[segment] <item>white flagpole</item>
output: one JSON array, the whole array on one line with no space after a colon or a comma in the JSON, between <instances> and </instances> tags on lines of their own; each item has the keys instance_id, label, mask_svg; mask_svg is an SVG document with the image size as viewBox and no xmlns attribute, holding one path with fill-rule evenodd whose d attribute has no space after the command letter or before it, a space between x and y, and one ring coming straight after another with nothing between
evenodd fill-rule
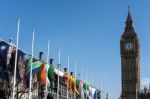
<instances>
[{"instance_id":1,"label":"white flagpole","mask_svg":"<svg viewBox=\"0 0 150 99\"><path fill-rule=\"evenodd\" d=\"M58 70L58 79L57 86L58 84L57 89L57 99L59 99L59 76L60 64L60 59L61 49L59 49L59 57Z\"/></svg>"},{"instance_id":2,"label":"white flagpole","mask_svg":"<svg viewBox=\"0 0 150 99\"><path fill-rule=\"evenodd\" d=\"M14 73L13 86L13 99L15 99L15 92L16 78L16 74L17 62L17 58L18 50L18 46L19 32L20 24L20 20L18 20L17 33L17 39L16 44L17 42L16 47L15 60L15 64Z\"/></svg>"},{"instance_id":3,"label":"white flagpole","mask_svg":"<svg viewBox=\"0 0 150 99\"><path fill-rule=\"evenodd\" d=\"M82 75L81 79L83 80L80 80L84 82L85 81L84 76L84 68L82 66L81 71L81 77ZM85 97L84 94L83 90L82 88L81 95L81 99L83 99Z\"/></svg>"},{"instance_id":4,"label":"white flagpole","mask_svg":"<svg viewBox=\"0 0 150 99\"><path fill-rule=\"evenodd\" d=\"M29 99L32 99L32 94L31 90L32 86L32 69L33 57L34 44L34 32L36 31L33 30L32 43L32 48L31 57L31 61L30 74L30 79L29 92Z\"/></svg>"},{"instance_id":5,"label":"white flagpole","mask_svg":"<svg viewBox=\"0 0 150 99\"><path fill-rule=\"evenodd\" d=\"M86 84L86 99L87 99L87 71L86 74L86 82L85 80Z\"/></svg>"},{"instance_id":6,"label":"white flagpole","mask_svg":"<svg viewBox=\"0 0 150 99\"><path fill-rule=\"evenodd\" d=\"M101 99L103 95L103 80L101 78L101 85L100 83L101 91Z\"/></svg>"},{"instance_id":7,"label":"white flagpole","mask_svg":"<svg viewBox=\"0 0 150 99\"><path fill-rule=\"evenodd\" d=\"M68 87L69 83L69 68L70 64L69 55L68 58L68 70L67 74L68 72L67 84L67 99L68 99L68 95L69 97L68 92L69 85Z\"/></svg>"},{"instance_id":8,"label":"white flagpole","mask_svg":"<svg viewBox=\"0 0 150 99\"><path fill-rule=\"evenodd\" d=\"M98 90L99 88L99 80L97 78L96 84ZM97 99L97 97L95 98ZM98 96L98 93L97 94Z\"/></svg>"},{"instance_id":9,"label":"white flagpole","mask_svg":"<svg viewBox=\"0 0 150 99\"><path fill-rule=\"evenodd\" d=\"M75 90L76 86L76 82L75 80L74 90L74 99L76 99L76 91ZM76 69L77 63L75 63L75 78L76 80Z\"/></svg>"},{"instance_id":10,"label":"white flagpole","mask_svg":"<svg viewBox=\"0 0 150 99\"><path fill-rule=\"evenodd\" d=\"M48 88L47 84L48 86L47 81L47 76L48 72L47 71L47 67L45 68L46 70L46 82L45 89L46 87L45 94L45 99L47 99L47 89L48 91L47 86ZM50 45L50 41L48 41L48 48L47 52L48 50L47 55L47 64L49 64L49 55Z\"/></svg>"}]
</instances>

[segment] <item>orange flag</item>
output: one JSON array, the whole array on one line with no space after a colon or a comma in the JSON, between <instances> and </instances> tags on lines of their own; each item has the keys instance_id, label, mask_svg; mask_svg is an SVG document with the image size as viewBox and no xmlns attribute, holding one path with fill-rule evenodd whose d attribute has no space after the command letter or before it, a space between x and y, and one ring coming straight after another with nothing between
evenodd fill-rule
<instances>
[{"instance_id":1,"label":"orange flag","mask_svg":"<svg viewBox=\"0 0 150 99\"><path fill-rule=\"evenodd\" d=\"M42 64L40 72L40 83L41 85L45 85L46 83L46 68L47 64L45 63L43 64Z\"/></svg>"}]
</instances>

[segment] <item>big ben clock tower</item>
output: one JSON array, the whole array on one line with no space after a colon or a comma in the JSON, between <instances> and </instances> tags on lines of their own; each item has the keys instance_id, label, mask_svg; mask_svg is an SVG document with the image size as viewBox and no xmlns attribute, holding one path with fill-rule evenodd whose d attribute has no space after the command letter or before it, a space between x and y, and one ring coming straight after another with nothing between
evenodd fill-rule
<instances>
[{"instance_id":1,"label":"big ben clock tower","mask_svg":"<svg viewBox=\"0 0 150 99\"><path fill-rule=\"evenodd\" d=\"M140 47L138 38L137 34L134 29L133 25L133 21L131 16L130 13L130 9L128 9L128 15L125 24L125 30L121 37L120 43L121 59L121 63L122 79L122 90L121 99L138 99L138 95L140 88L140 64L139 62L140 58L140 54L139 47Z\"/></svg>"}]
</instances>

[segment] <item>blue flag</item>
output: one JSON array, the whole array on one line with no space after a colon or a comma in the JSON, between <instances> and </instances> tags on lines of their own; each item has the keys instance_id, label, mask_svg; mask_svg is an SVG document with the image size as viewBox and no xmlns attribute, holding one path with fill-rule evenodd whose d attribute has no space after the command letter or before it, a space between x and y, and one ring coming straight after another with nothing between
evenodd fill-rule
<instances>
[{"instance_id":1,"label":"blue flag","mask_svg":"<svg viewBox=\"0 0 150 99\"><path fill-rule=\"evenodd\" d=\"M11 80L14 73L15 60L16 48L14 45L9 44L4 41L0 40L0 78L1 80L5 80L9 82L11 81L9 80ZM25 60L24 56L25 58L25 53L23 51L19 50L18 49L17 62L17 69L16 76L18 80L21 80L21 72L22 74L21 69L22 71L25 67Z\"/></svg>"}]
</instances>

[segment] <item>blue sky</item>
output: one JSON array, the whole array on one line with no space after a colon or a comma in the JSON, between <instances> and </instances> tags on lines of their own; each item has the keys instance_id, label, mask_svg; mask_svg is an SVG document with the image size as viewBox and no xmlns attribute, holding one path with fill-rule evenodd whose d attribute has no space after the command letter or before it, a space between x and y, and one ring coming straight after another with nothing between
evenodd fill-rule
<instances>
[{"instance_id":1,"label":"blue sky","mask_svg":"<svg viewBox=\"0 0 150 99\"><path fill-rule=\"evenodd\" d=\"M13 37L15 44L17 21L19 17L21 21L20 30L19 47L29 53L31 52L32 29L35 29L35 40L34 55L37 56L39 51L45 51L45 57L46 59L47 43L49 39L51 41L50 50L50 57L54 59L56 65L58 61L58 49L61 48L61 56L62 68L66 67L67 63L67 56L70 55L71 66L71 70L74 71L74 65L77 61L77 68L78 72L84 71L81 74L81 78L85 78L85 71L87 71L88 75L88 81L98 87L102 86L104 93L103 98L107 91L111 92L110 93L110 99L116 99L120 96L121 82L120 47L120 37L124 30L124 23L127 16L128 5L132 6L131 7L131 14L134 21L135 28L140 40L141 49L141 61L140 59L141 67L141 78L145 80L145 79L149 79L150 75L149 71L150 69L150 43L149 45L150 39L150 21L149 19L150 17L149 7L150 1L148 0L88 0L12 0L1 0L0 7L0 38L1 38L7 41L9 37ZM100 84L100 80L104 81Z\"/></svg>"}]
</instances>

